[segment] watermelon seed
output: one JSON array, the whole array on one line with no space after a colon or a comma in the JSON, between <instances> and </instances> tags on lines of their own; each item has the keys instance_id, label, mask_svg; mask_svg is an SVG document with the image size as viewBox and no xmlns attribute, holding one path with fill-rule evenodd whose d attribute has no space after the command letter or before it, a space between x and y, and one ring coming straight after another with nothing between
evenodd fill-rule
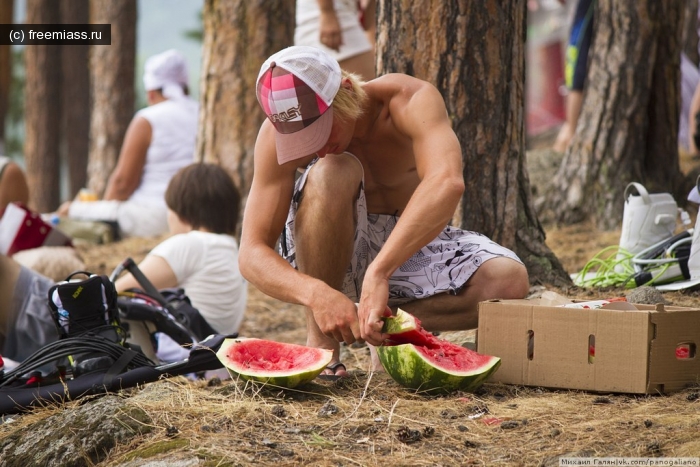
<instances>
[{"instance_id":1,"label":"watermelon seed","mask_svg":"<svg viewBox=\"0 0 700 467\"><path fill-rule=\"evenodd\" d=\"M646 428L650 428L653 424L653 422L652 421L647 419L648 420L644 420L644 424Z\"/></svg>"}]
</instances>

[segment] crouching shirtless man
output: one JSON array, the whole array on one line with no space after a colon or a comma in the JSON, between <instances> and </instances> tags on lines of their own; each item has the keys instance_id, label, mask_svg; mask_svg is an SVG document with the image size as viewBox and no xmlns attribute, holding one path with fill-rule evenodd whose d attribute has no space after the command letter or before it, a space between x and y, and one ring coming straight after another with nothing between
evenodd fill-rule
<instances>
[{"instance_id":1,"label":"crouching shirtless man","mask_svg":"<svg viewBox=\"0 0 700 467\"><path fill-rule=\"evenodd\" d=\"M257 97L268 117L260 128L254 152L254 176L244 215L239 262L243 275L261 291L280 300L305 306L309 346L334 350L334 358L326 374L346 375L346 369L339 361L339 344L363 340L375 346L383 343L382 318L391 314L391 308L399 306L419 318L427 330L457 330L477 327L477 302L489 299L523 298L529 290L528 272L515 254L482 235L447 226L464 191L461 150L440 94L430 83L402 74L389 74L365 83L341 69L336 61L321 50L296 45L272 55L262 66L257 83ZM279 254L274 250L279 239Z\"/></svg>"}]
</instances>

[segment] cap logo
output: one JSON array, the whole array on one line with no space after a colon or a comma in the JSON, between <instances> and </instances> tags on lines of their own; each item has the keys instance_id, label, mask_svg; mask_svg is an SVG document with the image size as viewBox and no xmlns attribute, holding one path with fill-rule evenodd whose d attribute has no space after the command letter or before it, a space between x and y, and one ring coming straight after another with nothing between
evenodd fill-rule
<instances>
[{"instance_id":1,"label":"cap logo","mask_svg":"<svg viewBox=\"0 0 700 467\"><path fill-rule=\"evenodd\" d=\"M287 122L293 120L297 118L301 118L301 102L298 106L290 108L286 111L283 111L278 113L269 115L270 120L274 123L281 122Z\"/></svg>"}]
</instances>

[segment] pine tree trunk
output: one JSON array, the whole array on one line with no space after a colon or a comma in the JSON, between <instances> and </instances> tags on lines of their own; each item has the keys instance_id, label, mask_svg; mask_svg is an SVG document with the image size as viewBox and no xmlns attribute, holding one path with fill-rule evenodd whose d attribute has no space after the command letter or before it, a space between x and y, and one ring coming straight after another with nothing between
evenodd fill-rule
<instances>
[{"instance_id":1,"label":"pine tree trunk","mask_svg":"<svg viewBox=\"0 0 700 467\"><path fill-rule=\"evenodd\" d=\"M134 94L137 7L136 0L91 0L90 7L91 23L104 23L111 24L111 45L103 45L91 46L91 75L92 101L90 136L90 150L88 166L88 186L97 193L101 195L106 187L108 178L116 163L126 130L133 116L135 103Z\"/></svg>"},{"instance_id":2,"label":"pine tree trunk","mask_svg":"<svg viewBox=\"0 0 700 467\"><path fill-rule=\"evenodd\" d=\"M700 56L698 48L699 37L698 34L698 0L685 0L682 25L682 50L686 55L696 66L700 65Z\"/></svg>"},{"instance_id":3,"label":"pine tree trunk","mask_svg":"<svg viewBox=\"0 0 700 467\"><path fill-rule=\"evenodd\" d=\"M641 182L652 192L667 191L676 195L676 199L685 199L689 185L680 172L677 140L680 105L680 25L683 6L682 2L659 2L655 0L642 0L635 2L620 2L612 0L597 0L595 14L596 32L589 55L589 68L583 106L578 127L548 194L545 206L558 222L573 223L591 217L600 229L614 229L621 225L625 188L630 181Z\"/></svg>"},{"instance_id":4,"label":"pine tree trunk","mask_svg":"<svg viewBox=\"0 0 700 467\"><path fill-rule=\"evenodd\" d=\"M241 193L243 206L252 181L253 167L253 151L257 134L264 117L256 98L256 79L262 63L269 55L292 44L295 21L295 2L286 0L255 2L243 0L206 0L203 9L204 37L200 90L200 119L197 141L196 160L218 163L230 173Z\"/></svg>"},{"instance_id":5,"label":"pine tree trunk","mask_svg":"<svg viewBox=\"0 0 700 467\"><path fill-rule=\"evenodd\" d=\"M55 45L33 45L25 48L26 79L25 94L25 143L24 150L27 180L30 192L30 205L35 209L42 212L48 212L57 208L60 201L60 155L59 151L60 137L60 96L61 74L60 54L61 46ZM26 5L27 11L27 24L58 23L60 18L60 5L52 0L28 0Z\"/></svg>"},{"instance_id":6,"label":"pine tree trunk","mask_svg":"<svg viewBox=\"0 0 700 467\"><path fill-rule=\"evenodd\" d=\"M87 169L90 125L89 60L89 45L70 45L62 48L62 94L61 121L63 125L63 160L67 161L67 166L69 178L69 197L73 198L81 188L85 187L87 183ZM89 0L71 0L61 2L61 10L62 22L66 24L85 24L89 22Z\"/></svg>"},{"instance_id":7,"label":"pine tree trunk","mask_svg":"<svg viewBox=\"0 0 700 467\"><path fill-rule=\"evenodd\" d=\"M12 76L12 57L10 45L0 45L0 153L3 152L5 137L5 122L9 107L9 95ZM0 3L0 24L11 24L13 21L13 14L14 0L7 0Z\"/></svg>"},{"instance_id":8,"label":"pine tree trunk","mask_svg":"<svg viewBox=\"0 0 700 467\"><path fill-rule=\"evenodd\" d=\"M532 281L561 285L571 284L570 278L545 242L545 236L531 202L528 176L524 162L525 152L524 142L525 16L525 0L449 1L425 0L408 4L392 0L381 0L378 5L377 62L378 73L403 72L426 80L436 85L443 95L456 133L462 147L466 187L461 210L461 227L482 232L497 242L514 250L526 264Z\"/></svg>"}]
</instances>

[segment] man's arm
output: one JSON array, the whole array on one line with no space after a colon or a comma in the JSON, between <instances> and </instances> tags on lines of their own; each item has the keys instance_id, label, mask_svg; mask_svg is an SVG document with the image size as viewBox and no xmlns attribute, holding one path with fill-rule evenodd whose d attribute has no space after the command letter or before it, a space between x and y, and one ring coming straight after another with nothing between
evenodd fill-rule
<instances>
[{"instance_id":1,"label":"man's arm","mask_svg":"<svg viewBox=\"0 0 700 467\"><path fill-rule=\"evenodd\" d=\"M320 280L293 269L274 249L284 226L288 213L294 186L294 164L277 165L274 130L267 120L260 131L255 149L254 177L245 207L239 255L239 266L243 276L265 294L286 302L304 305L312 311L316 322L323 333L339 341L354 342L360 333L354 304L340 292Z\"/></svg>"},{"instance_id":2,"label":"man's arm","mask_svg":"<svg viewBox=\"0 0 700 467\"><path fill-rule=\"evenodd\" d=\"M452 217L464 190L461 149L448 117L442 96L433 86L427 83L411 79L390 101L389 108L392 122L398 132L410 139L415 157L416 167L420 183L411 197L396 226L374 261L369 266L364 280L359 312L363 338L375 345L381 343L382 316L385 315L388 296L388 280L397 268L440 233Z\"/></svg>"}]
</instances>

